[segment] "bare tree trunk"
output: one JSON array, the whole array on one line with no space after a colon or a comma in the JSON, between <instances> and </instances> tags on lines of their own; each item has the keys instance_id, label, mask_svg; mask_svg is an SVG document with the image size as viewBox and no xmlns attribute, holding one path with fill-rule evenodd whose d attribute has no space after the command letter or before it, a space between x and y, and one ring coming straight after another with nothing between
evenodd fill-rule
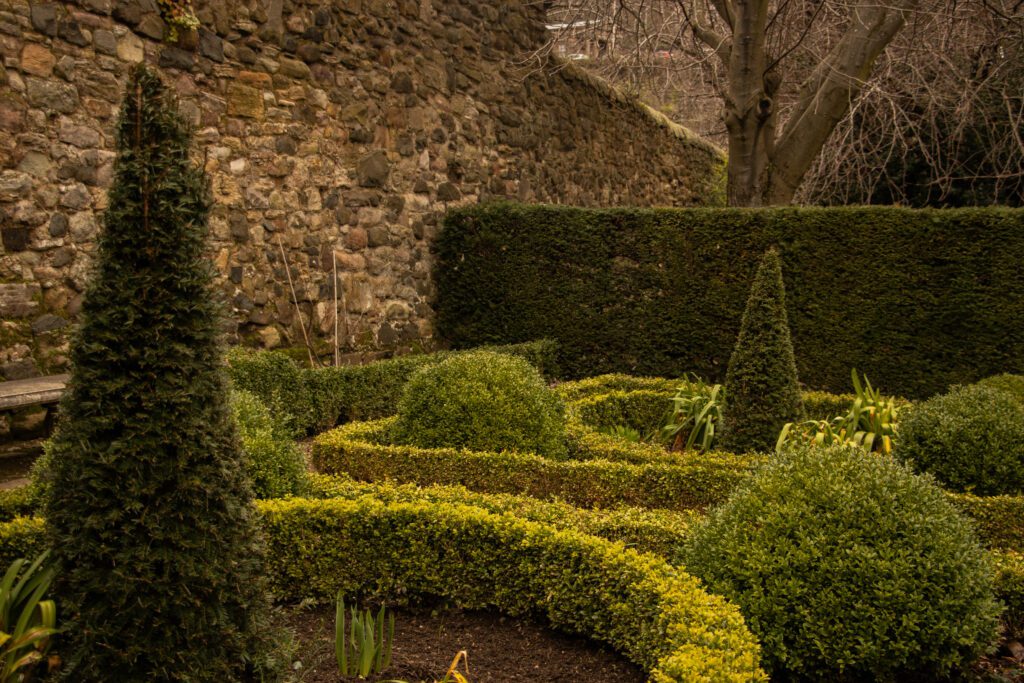
<instances>
[{"instance_id":1,"label":"bare tree trunk","mask_svg":"<svg viewBox=\"0 0 1024 683\"><path fill-rule=\"evenodd\" d=\"M814 161L838 123L849 110L851 102L862 89L878 57L905 23L908 13L917 7L919 0L903 0L887 5L862 4L854 7L851 13L851 24L846 33L804 82L796 108L787 122L777 144L763 198L766 205L789 204Z\"/></svg>"}]
</instances>

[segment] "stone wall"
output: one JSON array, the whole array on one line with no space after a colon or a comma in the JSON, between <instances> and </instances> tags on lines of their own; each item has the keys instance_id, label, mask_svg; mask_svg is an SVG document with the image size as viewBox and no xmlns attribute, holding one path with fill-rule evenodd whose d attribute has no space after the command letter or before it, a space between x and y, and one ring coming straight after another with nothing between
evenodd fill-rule
<instances>
[{"instance_id":1,"label":"stone wall","mask_svg":"<svg viewBox=\"0 0 1024 683\"><path fill-rule=\"evenodd\" d=\"M690 205L703 203L719 192L722 152L573 67L530 57L546 38L540 4L522 0L240 0L195 3L203 27L172 42L152 0L85 0L58 2L0 1L0 236L0 373L9 378L60 370L66 362L66 333L80 306L113 166L112 129L130 64L144 60L160 66L196 129L197 157L210 173L216 204L211 221L212 253L233 318L232 335L267 346L302 343L300 319L323 350L334 349L334 270L338 270L339 341L345 352L430 344L432 288L430 244L444 210L456 204L499 198L584 205ZM302 314L296 315L288 275Z\"/></svg>"}]
</instances>

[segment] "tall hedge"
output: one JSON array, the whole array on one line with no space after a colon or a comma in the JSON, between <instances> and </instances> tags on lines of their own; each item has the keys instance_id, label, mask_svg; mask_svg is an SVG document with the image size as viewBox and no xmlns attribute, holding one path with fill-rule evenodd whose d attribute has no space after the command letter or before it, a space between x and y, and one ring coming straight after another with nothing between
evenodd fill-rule
<instances>
[{"instance_id":1,"label":"tall hedge","mask_svg":"<svg viewBox=\"0 0 1024 683\"><path fill-rule=\"evenodd\" d=\"M558 340L563 377L576 377L609 372L677 377L691 370L717 382L723 380L757 261L768 246L778 245L786 273L787 309L799 375L808 388L848 392L850 368L855 367L888 393L917 399L1000 372L1024 372L1024 281L1018 275L1024 257L1024 210L999 209L915 210L882 207L742 209L600 209L494 204L461 208L448 214L436 247L437 331L456 347L549 337Z\"/></svg>"},{"instance_id":2,"label":"tall hedge","mask_svg":"<svg viewBox=\"0 0 1024 683\"><path fill-rule=\"evenodd\" d=\"M772 449L783 426L802 418L803 408L785 307L785 291L780 259L776 249L769 249L764 255L753 282L741 323L741 329L728 365L725 387L725 403L722 419L722 448L739 453L754 451L764 452Z\"/></svg>"},{"instance_id":3,"label":"tall hedge","mask_svg":"<svg viewBox=\"0 0 1024 683\"><path fill-rule=\"evenodd\" d=\"M205 255L206 220L210 204L206 175L190 160L190 132L159 77L141 65L131 74L116 130L118 154L94 271L84 299L81 325L71 351L73 369L68 392L61 406L62 420L49 452L52 458L45 508L53 554L59 564L57 592L64 628L61 638L62 679L77 682L212 681L268 680L272 671L256 671L269 640L262 549L242 450L231 416L218 332L219 310L211 295L212 267Z\"/></svg>"}]
</instances>

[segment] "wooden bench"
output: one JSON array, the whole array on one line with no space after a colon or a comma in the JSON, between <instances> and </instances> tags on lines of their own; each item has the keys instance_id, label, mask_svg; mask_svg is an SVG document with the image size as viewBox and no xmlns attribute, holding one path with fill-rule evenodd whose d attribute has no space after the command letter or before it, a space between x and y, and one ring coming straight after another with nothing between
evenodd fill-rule
<instances>
[{"instance_id":1,"label":"wooden bench","mask_svg":"<svg viewBox=\"0 0 1024 683\"><path fill-rule=\"evenodd\" d=\"M14 410L34 406L46 406L58 403L64 394L70 374L57 375L10 381L0 382L0 411Z\"/></svg>"}]
</instances>

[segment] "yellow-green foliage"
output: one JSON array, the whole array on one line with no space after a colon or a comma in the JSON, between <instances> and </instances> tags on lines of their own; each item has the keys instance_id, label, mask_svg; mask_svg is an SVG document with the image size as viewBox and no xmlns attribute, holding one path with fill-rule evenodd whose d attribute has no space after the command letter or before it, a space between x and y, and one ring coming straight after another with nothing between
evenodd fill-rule
<instances>
[{"instance_id":1,"label":"yellow-green foliage","mask_svg":"<svg viewBox=\"0 0 1024 683\"><path fill-rule=\"evenodd\" d=\"M452 356L435 365L422 368L413 375L403 390L396 419L391 426L391 438L396 443L430 448L445 447L535 453L554 458L565 457L565 407L560 398L546 386L539 372L523 358L488 351L476 351Z\"/></svg>"},{"instance_id":2,"label":"yellow-green foliage","mask_svg":"<svg viewBox=\"0 0 1024 683\"><path fill-rule=\"evenodd\" d=\"M37 512L42 502L40 487L31 484L8 489L0 490L0 521L8 521L19 516L30 516Z\"/></svg>"},{"instance_id":3,"label":"yellow-green foliage","mask_svg":"<svg viewBox=\"0 0 1024 683\"><path fill-rule=\"evenodd\" d=\"M287 501L264 501L259 504L272 553L270 564L276 593L280 598L333 597L336 593L398 597L426 594L444 596L467 608L494 607L508 614L542 614L553 626L606 642L649 671L654 682L737 681L765 680L758 666L758 648L735 607L701 590L699 582L652 555L635 553L619 544L471 507L442 504L385 504L370 499L309 501L295 499Z\"/></svg>"},{"instance_id":4,"label":"yellow-green foliage","mask_svg":"<svg viewBox=\"0 0 1024 683\"><path fill-rule=\"evenodd\" d=\"M765 456L757 454L742 455L721 451L702 453L695 451L671 452L658 445L641 442L632 442L607 434L596 431L571 419L567 426L569 458L576 460L603 460L636 464L660 463L687 466L696 466L709 469L726 469L747 471L763 461Z\"/></svg>"},{"instance_id":5,"label":"yellow-green foliage","mask_svg":"<svg viewBox=\"0 0 1024 683\"><path fill-rule=\"evenodd\" d=\"M631 392L636 391L648 391L664 393L670 398L674 393L678 384L678 380L659 377L643 377L624 374L606 374L597 376L558 384L555 389L565 401L570 402L615 391Z\"/></svg>"},{"instance_id":6,"label":"yellow-green foliage","mask_svg":"<svg viewBox=\"0 0 1024 683\"><path fill-rule=\"evenodd\" d=\"M476 493L460 486L435 486L397 485L389 482L379 483L358 482L346 476L315 474L311 476L311 497L355 499L370 497L383 502L417 502L471 505L498 514L509 514L560 529L573 530L616 541L641 551L652 552L672 560L679 552L689 525L701 515L695 511L652 510L626 507L610 509L585 510L560 502L543 501L527 496Z\"/></svg>"},{"instance_id":7,"label":"yellow-green foliage","mask_svg":"<svg viewBox=\"0 0 1024 683\"><path fill-rule=\"evenodd\" d=\"M347 425L322 434L313 443L313 462L321 472L346 473L358 479L370 481L389 479L403 483L461 485L479 492L524 494L543 499L558 498L572 504L586 507L627 505L680 510L706 507L719 501L747 475L745 470L726 466L679 465L656 462L640 464L602 460L554 460L527 453L470 451L448 448L430 449L384 443L393 418L377 421Z\"/></svg>"},{"instance_id":8,"label":"yellow-green foliage","mask_svg":"<svg viewBox=\"0 0 1024 683\"><path fill-rule=\"evenodd\" d=\"M45 524L41 517L16 517L11 520L0 524L0 566L8 566L15 560L22 557L34 557L46 550Z\"/></svg>"},{"instance_id":9,"label":"yellow-green foliage","mask_svg":"<svg viewBox=\"0 0 1024 683\"><path fill-rule=\"evenodd\" d=\"M275 417L254 393L236 389L231 395L231 405L247 460L246 464L252 481L255 496L259 498L272 498L303 494L306 487L306 465L303 455L292 438L286 425Z\"/></svg>"},{"instance_id":10,"label":"yellow-green foliage","mask_svg":"<svg viewBox=\"0 0 1024 683\"><path fill-rule=\"evenodd\" d=\"M1004 551L993 553L996 569L996 579L997 595L1006 607L1003 620L1007 628L1007 636L1019 638L1024 637L1024 554L1016 551Z\"/></svg>"},{"instance_id":11,"label":"yellow-green foliage","mask_svg":"<svg viewBox=\"0 0 1024 683\"><path fill-rule=\"evenodd\" d=\"M989 548L1024 551L1024 496L977 496L969 494L946 493L950 502L972 520L979 535Z\"/></svg>"},{"instance_id":12,"label":"yellow-green foliage","mask_svg":"<svg viewBox=\"0 0 1024 683\"><path fill-rule=\"evenodd\" d=\"M695 525L683 553L684 565L715 591L737 602L762 644L767 668L789 680L903 680L908 674L923 675L934 681L974 661L995 639L999 607L995 600L991 562L969 525L930 478L919 477L892 458L845 445L821 447L798 445L776 455L702 523Z\"/></svg>"},{"instance_id":13,"label":"yellow-green foliage","mask_svg":"<svg viewBox=\"0 0 1024 683\"><path fill-rule=\"evenodd\" d=\"M570 410L584 423L595 428L622 426L633 428L644 437L657 435L664 423L667 414L671 406L671 394L666 398L666 391L647 389L630 391L613 389L606 392L583 397L573 401L570 405Z\"/></svg>"},{"instance_id":14,"label":"yellow-green foliage","mask_svg":"<svg viewBox=\"0 0 1024 683\"><path fill-rule=\"evenodd\" d=\"M316 432L331 428L340 421L375 419L395 414L404 385L416 370L464 353L458 350L403 356L356 366L316 368L302 367L284 351L255 351L236 347L228 353L229 373L236 388L254 392L275 413L280 411L287 415L298 433ZM546 377L553 378L557 373L555 358L556 344L548 339L517 344L481 347L487 350L523 358L532 364Z\"/></svg>"}]
</instances>

